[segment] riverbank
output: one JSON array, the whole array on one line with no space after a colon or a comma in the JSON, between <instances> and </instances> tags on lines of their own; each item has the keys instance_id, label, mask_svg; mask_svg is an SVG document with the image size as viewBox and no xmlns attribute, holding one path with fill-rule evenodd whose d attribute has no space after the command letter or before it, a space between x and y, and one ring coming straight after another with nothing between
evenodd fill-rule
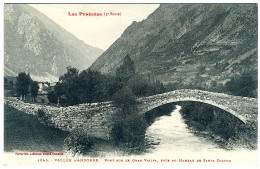
<instances>
[{"instance_id":1,"label":"riverbank","mask_svg":"<svg viewBox=\"0 0 260 169\"><path fill-rule=\"evenodd\" d=\"M213 141L222 148L229 150L233 150L235 149L242 148L250 150L257 150L257 126L251 124L245 124L237 118L227 112L223 110L206 104L201 103L189 102L181 103L182 108L181 113L184 119L190 130L194 132L195 135L202 135L206 136Z\"/></svg>"},{"instance_id":2,"label":"riverbank","mask_svg":"<svg viewBox=\"0 0 260 169\"><path fill-rule=\"evenodd\" d=\"M4 151L7 152L15 151L36 152L64 152L63 149L64 140L69 133L58 129L48 127L44 125L39 122L36 116L30 115L20 111L7 105L4 105Z\"/></svg>"}]
</instances>

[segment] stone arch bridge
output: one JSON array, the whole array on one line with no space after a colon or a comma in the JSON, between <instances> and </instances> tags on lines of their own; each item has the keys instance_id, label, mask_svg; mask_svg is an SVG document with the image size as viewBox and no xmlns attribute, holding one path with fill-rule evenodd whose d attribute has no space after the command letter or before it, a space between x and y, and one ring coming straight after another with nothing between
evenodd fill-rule
<instances>
[{"instance_id":1,"label":"stone arch bridge","mask_svg":"<svg viewBox=\"0 0 260 169\"><path fill-rule=\"evenodd\" d=\"M42 122L48 126L58 128L67 131L72 131L76 129L81 129L93 136L99 138L108 140L110 138L110 134L112 123L113 114L116 112L117 108L113 106L112 102L104 102L88 104L89 103L66 107L56 107L25 103L15 98L5 98L4 103L28 114L36 115L40 120ZM218 107L232 114L245 123L257 123L258 113L258 99L224 94L200 90L182 89L146 97L138 98L139 103L138 108L140 113L144 113L157 107L169 103L184 101L193 101L205 103ZM39 116L38 110L44 111L44 118Z\"/></svg>"}]
</instances>

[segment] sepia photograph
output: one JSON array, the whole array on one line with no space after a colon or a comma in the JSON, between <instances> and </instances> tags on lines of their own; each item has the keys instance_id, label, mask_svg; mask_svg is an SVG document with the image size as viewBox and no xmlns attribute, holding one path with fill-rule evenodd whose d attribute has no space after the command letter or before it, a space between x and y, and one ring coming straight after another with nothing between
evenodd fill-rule
<instances>
[{"instance_id":1,"label":"sepia photograph","mask_svg":"<svg viewBox=\"0 0 260 169\"><path fill-rule=\"evenodd\" d=\"M258 166L258 150L258 3L179 3L112 4L46 3L3 3L3 85L3 166L172 166Z\"/></svg>"}]
</instances>

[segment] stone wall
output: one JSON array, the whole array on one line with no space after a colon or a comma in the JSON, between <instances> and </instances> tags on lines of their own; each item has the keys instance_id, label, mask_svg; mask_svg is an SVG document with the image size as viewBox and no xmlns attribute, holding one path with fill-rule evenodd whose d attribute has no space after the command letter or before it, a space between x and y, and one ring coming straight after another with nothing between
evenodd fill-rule
<instances>
[{"instance_id":1,"label":"stone wall","mask_svg":"<svg viewBox=\"0 0 260 169\"><path fill-rule=\"evenodd\" d=\"M41 105L25 103L15 98L5 98L4 103L19 110L23 112L37 116L40 121L50 127L58 128L65 131L72 131L76 129L84 130L87 134L97 138L108 140L110 139L110 133L112 126L112 122L111 118L116 109L116 108L112 106L111 102L99 103L94 103L90 105L88 104L81 104L76 106L62 107L58 107ZM38 110L42 110L44 112L46 119L42 121L44 119L38 116Z\"/></svg>"}]
</instances>

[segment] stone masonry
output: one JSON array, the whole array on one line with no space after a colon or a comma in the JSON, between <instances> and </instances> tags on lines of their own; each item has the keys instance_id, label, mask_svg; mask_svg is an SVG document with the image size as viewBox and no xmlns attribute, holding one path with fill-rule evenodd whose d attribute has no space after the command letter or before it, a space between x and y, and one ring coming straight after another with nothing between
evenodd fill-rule
<instances>
[{"instance_id":1,"label":"stone masonry","mask_svg":"<svg viewBox=\"0 0 260 169\"><path fill-rule=\"evenodd\" d=\"M113 115L118 109L110 102L103 102L88 104L89 103L66 107L60 107L48 106L33 104L25 103L15 98L8 97L4 99L4 103L28 114L38 115L38 110L42 110L47 118L47 122L46 125L57 128L67 131L72 131L76 129L80 129L84 130L88 134L101 139L110 140L110 133L112 126L112 121ZM145 113L150 110L159 106L169 103L177 102L182 101L194 101L206 103L220 108L232 114L238 118L245 123L257 123L258 111L258 103L257 99L238 96L234 96L221 93L217 93L199 90L182 89L169 92L165 93L147 97L139 98L138 100L140 103L138 107L140 113Z\"/></svg>"}]
</instances>

